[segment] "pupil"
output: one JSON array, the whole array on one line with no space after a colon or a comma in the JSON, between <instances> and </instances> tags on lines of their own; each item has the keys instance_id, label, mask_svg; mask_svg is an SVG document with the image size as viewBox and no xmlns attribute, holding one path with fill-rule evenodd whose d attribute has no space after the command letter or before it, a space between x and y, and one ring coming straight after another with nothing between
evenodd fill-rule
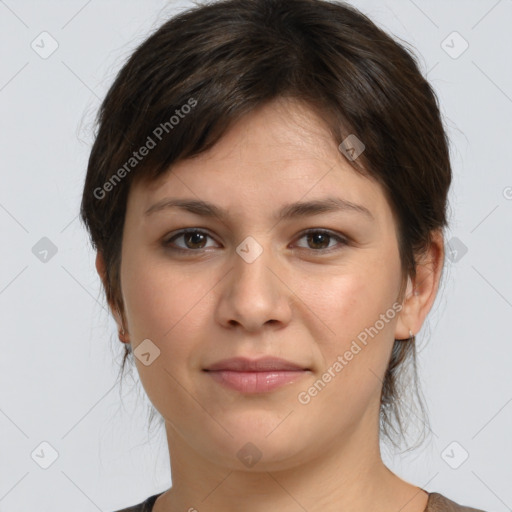
<instances>
[{"instance_id":1,"label":"pupil","mask_svg":"<svg viewBox=\"0 0 512 512\"><path fill-rule=\"evenodd\" d=\"M205 240L200 240L205 236L200 233L194 232L188 234L188 238L189 240L192 239L192 245L195 245L196 243L200 244L200 243ZM194 237L197 237L199 238L199 240L196 238L194 242Z\"/></svg>"},{"instance_id":2,"label":"pupil","mask_svg":"<svg viewBox=\"0 0 512 512\"><path fill-rule=\"evenodd\" d=\"M310 240L313 239L313 243L321 243L319 244L325 246L325 242L323 245L322 243L322 239L325 239L329 236L321 233L316 233L318 234L310 235Z\"/></svg>"}]
</instances>

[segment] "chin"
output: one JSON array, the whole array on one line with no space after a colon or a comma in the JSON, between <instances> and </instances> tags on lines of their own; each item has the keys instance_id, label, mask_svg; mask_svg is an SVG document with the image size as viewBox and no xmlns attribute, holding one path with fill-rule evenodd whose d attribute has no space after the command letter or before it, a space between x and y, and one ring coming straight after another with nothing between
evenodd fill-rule
<instances>
[{"instance_id":1,"label":"chin","mask_svg":"<svg viewBox=\"0 0 512 512\"><path fill-rule=\"evenodd\" d=\"M211 436L202 435L202 448L209 452L204 454L214 462L234 471L243 471L254 472L287 470L303 463L307 451L312 451L312 457L316 449L313 440L302 431L298 432L292 423L286 425L291 419L292 414L283 421L284 416L277 419L276 415L266 414L263 419L261 410L257 416L249 415L242 420L238 415L238 421L229 422L217 417L218 422L225 427L232 437L222 429L216 429L215 434Z\"/></svg>"}]
</instances>

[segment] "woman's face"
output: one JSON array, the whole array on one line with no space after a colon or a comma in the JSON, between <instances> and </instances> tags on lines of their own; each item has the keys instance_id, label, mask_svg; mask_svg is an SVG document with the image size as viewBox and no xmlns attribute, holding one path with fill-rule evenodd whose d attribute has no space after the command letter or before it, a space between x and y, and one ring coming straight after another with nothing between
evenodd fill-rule
<instances>
[{"instance_id":1,"label":"woman's face","mask_svg":"<svg viewBox=\"0 0 512 512\"><path fill-rule=\"evenodd\" d=\"M395 302L400 289L401 273L394 217L379 185L357 174L347 163L318 117L306 108L295 102L274 102L240 120L209 152L176 164L158 183L134 185L129 194L122 246L121 283L128 332L141 381L152 403L165 419L169 441L213 463L233 469L250 468L259 457L257 468L283 469L337 449L358 435L363 443L377 439L380 391L394 339L408 337L408 328L398 321L400 306ZM220 360L237 357L256 359L265 356L281 358L301 367L278 386L263 391L266 382L276 378L263 372L256 378L238 375L238 388L229 387L219 379L237 374L204 371ZM223 219L209 214L207 208L154 207L169 201L205 201L223 213ZM359 207L293 208L290 204L328 200L349 201ZM184 228L200 231L195 234L178 234ZM250 387L254 379L261 387ZM279 217L283 209L291 214Z\"/></svg>"}]
</instances>

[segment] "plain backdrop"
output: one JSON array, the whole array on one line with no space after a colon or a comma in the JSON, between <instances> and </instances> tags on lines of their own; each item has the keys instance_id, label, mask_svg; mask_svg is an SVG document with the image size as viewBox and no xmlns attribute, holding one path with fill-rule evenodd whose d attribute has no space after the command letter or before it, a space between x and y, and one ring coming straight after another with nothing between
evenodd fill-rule
<instances>
[{"instance_id":1,"label":"plain backdrop","mask_svg":"<svg viewBox=\"0 0 512 512\"><path fill-rule=\"evenodd\" d=\"M122 64L134 48L171 15L192 4L183 2L145 1L48 1L0 0L0 102L1 136L0 226L2 237L0 275L0 512L45 511L107 512L136 503L172 485L164 430L147 431L148 402L134 371L134 380L127 379L121 393L117 379L122 348L101 291L94 264L94 254L78 214L87 161L92 142L96 110ZM454 178L450 196L447 264L442 285L430 317L418 336L419 372L430 420L431 435L419 450L397 455L383 447L386 463L403 478L428 490L440 492L459 503L496 512L512 511L512 383L511 376L512 346L509 323L512 316L512 135L511 0L451 1L393 0L388 2L363 0L352 2L380 26L414 46L422 69L436 90L450 139Z\"/></svg>"}]
</instances>

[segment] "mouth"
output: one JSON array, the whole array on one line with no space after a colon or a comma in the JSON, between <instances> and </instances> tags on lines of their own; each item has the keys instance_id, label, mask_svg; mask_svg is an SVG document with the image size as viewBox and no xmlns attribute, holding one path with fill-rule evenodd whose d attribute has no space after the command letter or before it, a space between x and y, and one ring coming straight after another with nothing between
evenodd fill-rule
<instances>
[{"instance_id":1,"label":"mouth","mask_svg":"<svg viewBox=\"0 0 512 512\"><path fill-rule=\"evenodd\" d=\"M226 387L242 393L265 393L269 392L296 381L311 373L310 369L295 363L278 358L272 358L268 357L259 359L251 359L239 357L220 361L203 370L216 382Z\"/></svg>"}]
</instances>

